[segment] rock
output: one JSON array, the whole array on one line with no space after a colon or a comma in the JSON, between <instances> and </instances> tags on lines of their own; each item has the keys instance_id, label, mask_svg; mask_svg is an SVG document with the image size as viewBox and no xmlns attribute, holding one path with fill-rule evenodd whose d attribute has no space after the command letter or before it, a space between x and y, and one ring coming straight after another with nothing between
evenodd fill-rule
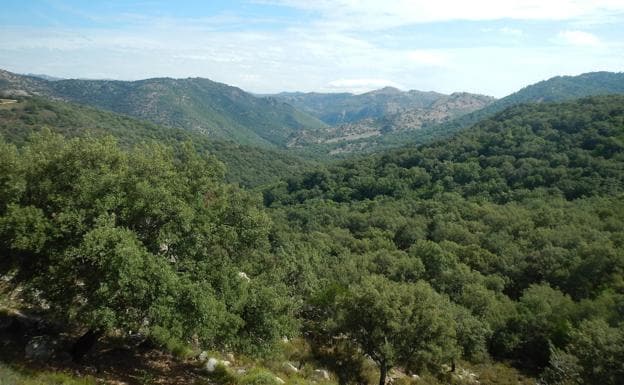
<instances>
[{"instance_id":1,"label":"rock","mask_svg":"<svg viewBox=\"0 0 624 385\"><path fill-rule=\"evenodd\" d=\"M292 373L297 373L299 372L298 368L294 366L294 365L289 362L285 362L283 365L284 369L289 372Z\"/></svg>"},{"instance_id":2,"label":"rock","mask_svg":"<svg viewBox=\"0 0 624 385\"><path fill-rule=\"evenodd\" d=\"M250 279L246 273L244 272L238 272L238 277L248 282L250 281Z\"/></svg>"},{"instance_id":3,"label":"rock","mask_svg":"<svg viewBox=\"0 0 624 385\"><path fill-rule=\"evenodd\" d=\"M207 360L208 358L208 353L206 351L202 351L197 357L199 361L203 362Z\"/></svg>"},{"instance_id":4,"label":"rock","mask_svg":"<svg viewBox=\"0 0 624 385\"><path fill-rule=\"evenodd\" d=\"M410 377L415 380L419 380L420 378L420 376L416 374L414 374Z\"/></svg>"},{"instance_id":5,"label":"rock","mask_svg":"<svg viewBox=\"0 0 624 385\"><path fill-rule=\"evenodd\" d=\"M231 362L227 360L222 360L224 361L221 361L218 363L224 366L227 367L231 366Z\"/></svg>"},{"instance_id":6,"label":"rock","mask_svg":"<svg viewBox=\"0 0 624 385\"><path fill-rule=\"evenodd\" d=\"M288 337L284 336L283 338L282 336L282 342L284 343L288 343L289 341Z\"/></svg>"},{"instance_id":7,"label":"rock","mask_svg":"<svg viewBox=\"0 0 624 385\"><path fill-rule=\"evenodd\" d=\"M331 379L330 378L328 371L324 369L317 369L313 371L315 375L316 376L320 379L327 380Z\"/></svg>"},{"instance_id":8,"label":"rock","mask_svg":"<svg viewBox=\"0 0 624 385\"><path fill-rule=\"evenodd\" d=\"M230 353L226 354L226 356L227 360L233 362L235 361L235 357L233 353Z\"/></svg>"},{"instance_id":9,"label":"rock","mask_svg":"<svg viewBox=\"0 0 624 385\"><path fill-rule=\"evenodd\" d=\"M216 358L212 357L210 357L206 363L204 367L207 372L210 373L214 372L219 362Z\"/></svg>"},{"instance_id":10,"label":"rock","mask_svg":"<svg viewBox=\"0 0 624 385\"><path fill-rule=\"evenodd\" d=\"M26 344L25 351L25 357L29 359L41 361L46 361L52 358L55 352L56 342L45 336L38 336L33 338Z\"/></svg>"},{"instance_id":11,"label":"rock","mask_svg":"<svg viewBox=\"0 0 624 385\"><path fill-rule=\"evenodd\" d=\"M279 377L276 376L275 379L279 384L285 384L285 381Z\"/></svg>"},{"instance_id":12,"label":"rock","mask_svg":"<svg viewBox=\"0 0 624 385\"><path fill-rule=\"evenodd\" d=\"M236 374L239 375L243 375L247 373L247 370L243 368L240 368L236 370Z\"/></svg>"}]
</instances>

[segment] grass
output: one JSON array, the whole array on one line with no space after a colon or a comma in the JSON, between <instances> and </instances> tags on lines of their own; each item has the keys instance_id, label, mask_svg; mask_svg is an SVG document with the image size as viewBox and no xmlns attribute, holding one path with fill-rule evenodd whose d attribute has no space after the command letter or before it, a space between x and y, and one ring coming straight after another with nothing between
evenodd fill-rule
<instances>
[{"instance_id":1,"label":"grass","mask_svg":"<svg viewBox=\"0 0 624 385\"><path fill-rule=\"evenodd\" d=\"M12 368L0 362L0 385L96 385L95 379L89 376L81 377L75 377L69 374L61 372L41 372L33 373L28 371Z\"/></svg>"}]
</instances>

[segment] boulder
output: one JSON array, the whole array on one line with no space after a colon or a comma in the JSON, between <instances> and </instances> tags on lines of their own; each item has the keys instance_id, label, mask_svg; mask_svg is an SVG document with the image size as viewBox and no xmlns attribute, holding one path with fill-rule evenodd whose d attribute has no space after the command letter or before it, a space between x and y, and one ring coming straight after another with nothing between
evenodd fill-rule
<instances>
[{"instance_id":1,"label":"boulder","mask_svg":"<svg viewBox=\"0 0 624 385\"><path fill-rule=\"evenodd\" d=\"M292 373L297 373L299 372L298 368L289 362L285 362L283 365L283 367L287 372Z\"/></svg>"},{"instance_id":2,"label":"boulder","mask_svg":"<svg viewBox=\"0 0 624 385\"><path fill-rule=\"evenodd\" d=\"M279 377L276 376L275 379L279 384L285 384L285 381Z\"/></svg>"},{"instance_id":3,"label":"boulder","mask_svg":"<svg viewBox=\"0 0 624 385\"><path fill-rule=\"evenodd\" d=\"M210 357L204 366L205 371L209 373L210 373L214 372L217 366L220 365L227 367L231 366L231 362L226 360L219 360L213 357Z\"/></svg>"},{"instance_id":4,"label":"boulder","mask_svg":"<svg viewBox=\"0 0 624 385\"><path fill-rule=\"evenodd\" d=\"M219 362L216 358L212 357L210 357L206 363L204 367L207 372L210 373L214 372Z\"/></svg>"},{"instance_id":5,"label":"boulder","mask_svg":"<svg viewBox=\"0 0 624 385\"><path fill-rule=\"evenodd\" d=\"M46 336L38 336L33 338L25 345L25 358L33 360L44 361L48 361L54 356L57 342Z\"/></svg>"},{"instance_id":6,"label":"boulder","mask_svg":"<svg viewBox=\"0 0 624 385\"><path fill-rule=\"evenodd\" d=\"M323 369L318 369L314 370L314 375L318 378L324 380L329 380L330 378L329 372L327 370Z\"/></svg>"},{"instance_id":7,"label":"boulder","mask_svg":"<svg viewBox=\"0 0 624 385\"><path fill-rule=\"evenodd\" d=\"M238 277L248 282L250 281L250 279L246 273L244 272L238 272Z\"/></svg>"}]
</instances>

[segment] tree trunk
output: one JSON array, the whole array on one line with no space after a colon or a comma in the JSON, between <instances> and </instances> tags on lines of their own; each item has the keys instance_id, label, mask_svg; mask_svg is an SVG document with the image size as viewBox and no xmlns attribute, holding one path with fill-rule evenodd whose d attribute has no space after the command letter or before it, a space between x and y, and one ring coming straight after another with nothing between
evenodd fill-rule
<instances>
[{"instance_id":1,"label":"tree trunk","mask_svg":"<svg viewBox=\"0 0 624 385\"><path fill-rule=\"evenodd\" d=\"M82 359L94 346L98 339L102 336L103 332L102 331L90 329L83 335L73 344L71 352L73 362L79 363Z\"/></svg>"},{"instance_id":2,"label":"tree trunk","mask_svg":"<svg viewBox=\"0 0 624 385\"><path fill-rule=\"evenodd\" d=\"M380 374L379 385L385 385L388 368L385 362L380 364Z\"/></svg>"}]
</instances>

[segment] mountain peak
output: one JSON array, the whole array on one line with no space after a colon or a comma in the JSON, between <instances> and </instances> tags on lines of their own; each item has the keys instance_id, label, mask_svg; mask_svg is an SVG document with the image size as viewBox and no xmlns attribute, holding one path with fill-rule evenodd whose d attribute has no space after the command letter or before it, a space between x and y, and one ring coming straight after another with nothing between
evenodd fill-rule
<instances>
[{"instance_id":1,"label":"mountain peak","mask_svg":"<svg viewBox=\"0 0 624 385\"><path fill-rule=\"evenodd\" d=\"M368 92L368 94L380 94L384 95L395 94L399 94L404 92L395 87L389 86L387 86L380 89Z\"/></svg>"}]
</instances>

